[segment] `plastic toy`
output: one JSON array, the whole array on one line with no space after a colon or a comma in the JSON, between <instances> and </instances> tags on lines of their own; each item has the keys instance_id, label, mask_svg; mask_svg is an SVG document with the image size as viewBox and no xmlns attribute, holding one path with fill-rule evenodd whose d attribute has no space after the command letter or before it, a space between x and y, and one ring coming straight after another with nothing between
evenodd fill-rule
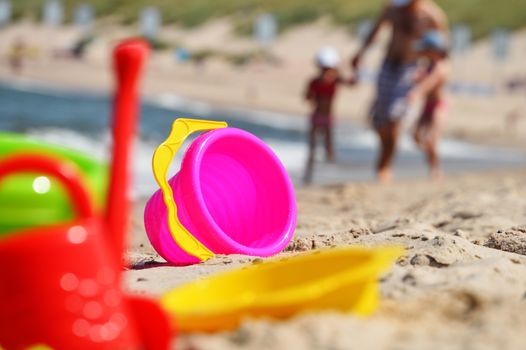
<instances>
[{"instance_id":1,"label":"plastic toy","mask_svg":"<svg viewBox=\"0 0 526 350\"><path fill-rule=\"evenodd\" d=\"M217 331L235 328L244 317L255 317L286 318L298 313L310 310L333 309L347 311L364 316L370 314L377 308L379 297L378 278L404 250L400 248L380 248L372 249L352 247L323 250L299 255L288 258L265 262L223 273L201 280L189 283L166 294L161 300L161 305L169 312L180 332L205 331Z\"/></svg>"},{"instance_id":2,"label":"plastic toy","mask_svg":"<svg viewBox=\"0 0 526 350\"><path fill-rule=\"evenodd\" d=\"M7 234L23 228L51 224L73 218L73 214L66 195L58 183L49 178L33 174L20 174L7 178L0 186L0 238ZM107 167L100 162L80 153L32 139L23 135L7 133L0 133L0 159L15 152L38 152L43 154L58 155L75 163L81 170L85 178L87 187L92 198L98 209L103 205L107 182Z\"/></svg>"},{"instance_id":3,"label":"plastic toy","mask_svg":"<svg viewBox=\"0 0 526 350\"><path fill-rule=\"evenodd\" d=\"M216 254L241 254L266 257L279 253L292 238L296 221L296 207L293 187L285 169L277 157L267 145L250 133L234 128L227 128L227 123L200 120L178 119L174 122L169 138L156 149L153 158L153 171L160 188L149 200L145 209L145 228L152 245L168 262L178 265L191 264L206 260ZM192 142L185 155L179 172L168 181L167 174L169 166L179 148L188 135L194 132L210 129Z\"/></svg>"},{"instance_id":4,"label":"plastic toy","mask_svg":"<svg viewBox=\"0 0 526 350\"><path fill-rule=\"evenodd\" d=\"M121 289L123 240L128 218L128 205L126 195L128 161L137 113L137 97L136 92L138 76L148 51L147 45L141 40L129 40L118 45L113 53L118 84L118 91L115 102L115 140L109 198L106 215L102 216L95 213L80 172L74 164L49 155L33 154L14 154L0 161L0 182L12 175L28 172L37 173L56 178L65 188L77 217L69 222L21 230L0 240L0 345L8 349L24 349L39 344L55 349L167 349L169 345L170 329L166 316L157 304L149 300L124 294Z\"/></svg>"}]
</instances>

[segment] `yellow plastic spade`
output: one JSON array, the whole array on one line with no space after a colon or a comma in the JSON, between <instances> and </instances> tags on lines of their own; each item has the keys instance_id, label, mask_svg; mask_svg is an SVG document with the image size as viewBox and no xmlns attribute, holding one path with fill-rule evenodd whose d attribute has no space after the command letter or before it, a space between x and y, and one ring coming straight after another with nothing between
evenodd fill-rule
<instances>
[{"instance_id":1,"label":"yellow plastic spade","mask_svg":"<svg viewBox=\"0 0 526 350\"><path fill-rule=\"evenodd\" d=\"M334 309L352 312L357 315L368 315L376 309L379 301L378 276L390 267L396 258L403 254L403 249L398 247L384 248L374 248L348 247L323 250L280 259L276 259L222 273L184 285L164 295L161 300L162 306L169 314L175 327L181 332L204 331L217 331L235 328L245 317L261 317L284 318L309 310Z\"/></svg>"}]
</instances>

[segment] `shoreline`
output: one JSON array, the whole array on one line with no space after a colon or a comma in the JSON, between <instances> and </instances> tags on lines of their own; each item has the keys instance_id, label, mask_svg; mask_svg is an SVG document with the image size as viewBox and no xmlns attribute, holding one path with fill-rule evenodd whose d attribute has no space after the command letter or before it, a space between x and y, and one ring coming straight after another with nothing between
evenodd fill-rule
<instances>
[{"instance_id":1,"label":"shoreline","mask_svg":"<svg viewBox=\"0 0 526 350\"><path fill-rule=\"evenodd\" d=\"M225 108L171 94L144 96L142 127L137 146L137 159L136 176L141 180L139 194L146 189L155 187L148 170L148 164L155 145L163 140L163 136L170 127L174 117L188 117L199 116L205 119L225 120L232 126L244 129L265 140L274 150L283 162L295 184L300 185L305 163L306 151L305 139L308 125L304 120L287 115L229 107ZM107 126L107 114L111 108L109 94L94 90L73 90L26 80L13 83L0 79L0 88L21 103L31 105L33 110L21 108L20 112L25 116L18 127L16 122L5 120L4 125L7 130L14 130L22 125L49 126L39 131L33 127L26 129L32 136L85 152L89 149L103 155L109 144L98 136ZM340 121L335 134L339 162L332 164L317 162L315 169L315 183L321 184L374 181L373 167L376 154L376 136L371 130L355 124L351 121ZM474 172L483 172L498 169L521 169L526 163L526 153L516 148L494 146L444 138L440 146L443 169L446 176ZM401 136L398 155L394 170L396 178L407 179L419 179L427 177L426 165L408 133L404 132ZM33 109L44 109L50 98L58 112L43 112L38 116ZM38 94L38 104L29 104L33 93ZM5 99L7 111L17 107ZM75 125L79 123L84 126L81 130ZM73 120L69 115L76 115ZM74 112L77 105L80 109Z\"/></svg>"},{"instance_id":2,"label":"shoreline","mask_svg":"<svg viewBox=\"0 0 526 350\"><path fill-rule=\"evenodd\" d=\"M246 106L233 106L225 104L218 104L205 100L201 100L172 93L161 93L159 94L150 94L142 96L142 102L156 107L175 111L180 110L187 111L191 114L214 115L227 115L240 120L245 118L249 122L280 129L304 132L308 131L308 121L304 116L294 113L261 109L252 109ZM16 89L24 92L39 93L43 95L51 95L55 94L60 97L70 94L77 96L85 96L99 98L111 98L112 89L105 90L86 87L66 86L52 82L30 79L11 79L0 76L0 85L4 85L9 89ZM443 140L465 143L472 146L505 151L520 151L524 149L518 144L501 145L488 142L472 141L452 136L445 136ZM367 130L371 127L349 120L340 120L343 125L352 126L362 130Z\"/></svg>"},{"instance_id":3,"label":"shoreline","mask_svg":"<svg viewBox=\"0 0 526 350\"><path fill-rule=\"evenodd\" d=\"M160 108L164 108L174 110L186 110L192 114L215 115L232 115L238 118L246 118L251 122L255 122L263 125L274 126L279 125L279 128L289 129L297 131L303 131L307 129L307 124L308 120L303 116L295 113L288 113L284 111L276 111L261 109L253 109L247 106L235 106L197 99L173 93L159 93L157 94L150 94L142 96L142 103L148 103ZM61 94L71 94L102 98L109 97L111 99L112 89L101 89L86 87L69 86L52 82L26 78L18 79L13 79L0 77L0 84L10 88L31 92L46 94L52 93ZM344 121L347 123L354 123L351 121Z\"/></svg>"},{"instance_id":4,"label":"shoreline","mask_svg":"<svg viewBox=\"0 0 526 350\"><path fill-rule=\"evenodd\" d=\"M344 62L354 51L358 43L356 39L340 28L335 28L321 22L311 24L292 29L279 37L271 50L281 63L273 65L255 61L244 66L234 66L218 59L211 59L202 66L186 63L177 63L170 51L152 52L142 85L145 96L174 96L180 100L192 100L199 104L235 111L256 110L275 115L276 123L292 120L296 123L307 122L308 108L302 98L304 86L314 71L312 56L321 45L332 45L340 49ZM522 112L526 107L525 96L506 94L502 87L507 78L520 75L524 71L522 57L517 51L505 65L496 66L488 57L489 42L483 41L475 44L465 55L453 59L453 82L469 82L475 84L497 84L496 94L478 97L460 94L451 94L450 98L452 106L444 134L448 137L481 144L519 148L526 149L526 115ZM21 79L72 89L92 90L106 93L110 91L113 83L109 61L111 49L117 40L134 34L130 28L109 26L93 43L84 59L80 61L50 57L50 53L58 48L68 47L80 33L73 27L51 28L25 22L6 27L0 34L0 53L6 53L13 38L18 36L27 37L28 45L38 51L35 57L27 60ZM162 32L161 36L178 35L182 44L196 50L203 50L210 47L217 49L220 42L228 42L231 49L247 50L251 47L247 39L234 36L226 21L218 21L193 30L178 32L176 28ZM335 114L337 121L352 122L362 127L366 126L366 116L373 93L373 84L369 81L354 88L342 90L336 102ZM371 49L364 63L364 69L371 72L380 65L383 44L382 40ZM12 75L5 65L0 65L0 78L15 82L19 79ZM516 48L522 41L526 31L513 33L512 43ZM349 75L349 68L342 64L342 74ZM519 117L511 123L511 113L518 113ZM204 40L207 36L214 37L216 41ZM408 118L407 127L414 121Z\"/></svg>"}]
</instances>

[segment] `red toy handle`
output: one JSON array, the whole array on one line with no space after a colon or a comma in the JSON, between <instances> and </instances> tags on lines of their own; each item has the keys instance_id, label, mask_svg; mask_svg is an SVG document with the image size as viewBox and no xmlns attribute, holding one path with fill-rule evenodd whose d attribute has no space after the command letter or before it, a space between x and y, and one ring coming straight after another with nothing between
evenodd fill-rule
<instances>
[{"instance_id":1,"label":"red toy handle","mask_svg":"<svg viewBox=\"0 0 526 350\"><path fill-rule=\"evenodd\" d=\"M94 213L93 207L83 182L82 177L76 167L69 163L53 157L45 155L30 153L20 153L6 157L0 161L0 182L6 177L13 174L23 172L40 173L51 176L59 180L68 193L78 217L84 219L93 217Z\"/></svg>"},{"instance_id":2,"label":"red toy handle","mask_svg":"<svg viewBox=\"0 0 526 350\"><path fill-rule=\"evenodd\" d=\"M116 90L114 102L113 129L113 153L111 167L107 209L106 215L110 236L116 256L120 261L124 248L124 241L128 228L129 209L130 205L128 195L131 181L130 170L132 151L132 145L136 131L136 126L138 119L139 108L138 87L140 74L149 52L149 45L141 39L130 39L122 42L114 49L113 60L116 83Z\"/></svg>"}]
</instances>

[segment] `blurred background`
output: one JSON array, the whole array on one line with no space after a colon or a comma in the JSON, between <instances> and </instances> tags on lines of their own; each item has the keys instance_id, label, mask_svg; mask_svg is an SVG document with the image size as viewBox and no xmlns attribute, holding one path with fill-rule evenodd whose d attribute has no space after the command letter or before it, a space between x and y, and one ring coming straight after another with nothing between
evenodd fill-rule
<instances>
[{"instance_id":1,"label":"blurred background","mask_svg":"<svg viewBox=\"0 0 526 350\"><path fill-rule=\"evenodd\" d=\"M28 134L40 139L88 152L101 159L108 157L112 82L110 52L117 41L130 36L143 36L154 48L144 80L140 136L136 146L136 192L149 195L156 187L150 169L152 150L166 137L174 117L193 117L227 121L232 126L243 128L263 138L278 153L296 183L300 182L307 155L308 106L303 99L305 84L315 73L314 55L321 46L336 47L342 58L342 75L350 74L349 61L366 35L385 1L326 0L322 1L292 0L151 0L147 1L115 0L0 0L0 130ZM437 0L449 18L453 73L448 86L451 102L450 116L440 148L446 174L477 170L518 167L525 164L526 130L526 2L522 0ZM369 128L367 120L377 70L381 62L389 31L385 31L367 56L361 75L362 84L342 91L336 102L336 146L339 163L317 165L314 180L318 183L372 180L377 147L375 135ZM398 177L425 176L425 162L408 135L415 116L406 121L395 172Z\"/></svg>"}]
</instances>

